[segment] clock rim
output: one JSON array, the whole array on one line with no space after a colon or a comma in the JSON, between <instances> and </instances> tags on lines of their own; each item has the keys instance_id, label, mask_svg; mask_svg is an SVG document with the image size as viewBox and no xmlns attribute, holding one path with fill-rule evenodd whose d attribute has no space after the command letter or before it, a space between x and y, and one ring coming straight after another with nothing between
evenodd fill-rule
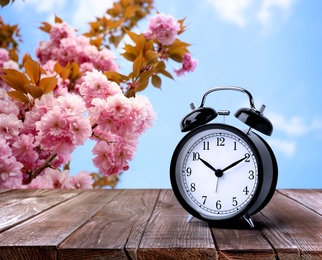
<instances>
[{"instance_id":1,"label":"clock rim","mask_svg":"<svg viewBox=\"0 0 322 260\"><path fill-rule=\"evenodd\" d=\"M180 141L176 147L172 156L170 166L170 180L172 188L177 199L183 208L194 217L210 222L226 222L230 220L237 219L248 213L249 209L254 205L258 198L262 189L263 181L263 172L264 172L262 159L260 153L255 144L244 132L237 128L233 126L224 124L216 123L211 123L213 124L202 125L187 133ZM254 195L249 203L241 210L235 215L225 218L219 219L215 218L211 218L203 215L196 210L188 204L182 195L177 183L177 172L176 174L177 159L183 147L192 137L201 132L210 129L219 129L229 131L237 135L246 142L251 149L255 156L257 162L258 172L258 184L255 191Z\"/></svg>"}]
</instances>

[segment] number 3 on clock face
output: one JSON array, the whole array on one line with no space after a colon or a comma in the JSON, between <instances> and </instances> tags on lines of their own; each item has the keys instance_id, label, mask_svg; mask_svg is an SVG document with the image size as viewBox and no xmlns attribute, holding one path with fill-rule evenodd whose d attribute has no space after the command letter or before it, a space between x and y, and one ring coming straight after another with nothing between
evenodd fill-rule
<instances>
[{"instance_id":1,"label":"number 3 on clock face","mask_svg":"<svg viewBox=\"0 0 322 260\"><path fill-rule=\"evenodd\" d=\"M186 135L178 145L172 158L170 172L171 183L176 196L182 205L190 214L201 219L210 220L225 220L239 217L245 214L255 202L262 184L262 163L256 147L248 136L241 131L231 126L219 124L210 124L198 128Z\"/></svg>"}]
</instances>

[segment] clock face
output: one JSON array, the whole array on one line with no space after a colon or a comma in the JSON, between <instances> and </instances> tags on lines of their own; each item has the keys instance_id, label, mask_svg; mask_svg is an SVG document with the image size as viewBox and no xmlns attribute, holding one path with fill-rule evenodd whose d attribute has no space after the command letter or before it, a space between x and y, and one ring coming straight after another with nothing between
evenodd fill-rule
<instances>
[{"instance_id":1,"label":"clock face","mask_svg":"<svg viewBox=\"0 0 322 260\"><path fill-rule=\"evenodd\" d=\"M245 214L250 207L254 202L261 185L261 174L258 173L261 166L257 150L254 145L244 133L233 127L220 124L210 124L198 128L186 135L176 148L172 159L170 172L172 186L178 199L188 212L197 217L209 220L223 220L233 218Z\"/></svg>"}]
</instances>

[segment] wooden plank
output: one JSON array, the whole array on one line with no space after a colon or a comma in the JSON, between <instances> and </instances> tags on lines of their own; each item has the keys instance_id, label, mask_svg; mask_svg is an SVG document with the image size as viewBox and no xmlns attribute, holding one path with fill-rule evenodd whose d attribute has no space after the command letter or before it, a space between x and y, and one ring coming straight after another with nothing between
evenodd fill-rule
<instances>
[{"instance_id":1,"label":"wooden plank","mask_svg":"<svg viewBox=\"0 0 322 260\"><path fill-rule=\"evenodd\" d=\"M267 240L262 234L261 229L262 224L256 218L252 217L254 221L255 227L253 229L249 226L245 220L241 219L231 222L223 224L214 224L211 228L217 248L219 252L219 259L277 259L274 250Z\"/></svg>"},{"instance_id":2,"label":"wooden plank","mask_svg":"<svg viewBox=\"0 0 322 260\"><path fill-rule=\"evenodd\" d=\"M278 191L288 197L292 199L297 201L303 205L318 213L322 215L322 190L320 189L282 189Z\"/></svg>"},{"instance_id":3,"label":"wooden plank","mask_svg":"<svg viewBox=\"0 0 322 260\"><path fill-rule=\"evenodd\" d=\"M9 228L53 206L61 202L76 196L80 193L80 190L74 190L70 191L64 190L12 190L11 192L7 192L0 195L0 232Z\"/></svg>"},{"instance_id":4,"label":"wooden plank","mask_svg":"<svg viewBox=\"0 0 322 260\"><path fill-rule=\"evenodd\" d=\"M124 190L116 197L96 214L92 219L70 236L60 247L58 253L59 259L69 259L73 258L82 259L105 258L114 259L128 259L126 258L136 259L136 251L138 247L146 225L152 213L161 190Z\"/></svg>"},{"instance_id":5,"label":"wooden plank","mask_svg":"<svg viewBox=\"0 0 322 260\"><path fill-rule=\"evenodd\" d=\"M280 259L322 259L322 222L321 216L306 207L278 192L276 192L269 204L261 212L264 217L262 218L263 224L262 231L275 249Z\"/></svg>"},{"instance_id":6,"label":"wooden plank","mask_svg":"<svg viewBox=\"0 0 322 260\"><path fill-rule=\"evenodd\" d=\"M61 244L67 237L85 223L116 196L122 191L116 190L109 190L108 194L106 190L89 190L72 199L64 202L20 224L15 226L10 229L0 233L0 259L34 259L36 255L44 259L57 259L57 246ZM20 247L20 251L16 250Z\"/></svg>"},{"instance_id":7,"label":"wooden plank","mask_svg":"<svg viewBox=\"0 0 322 260\"><path fill-rule=\"evenodd\" d=\"M217 256L212 236L207 223L196 219L188 223L187 220L188 215L184 209L180 206L175 197L172 190L162 190L158 202L151 218L146 228L137 253L138 259L215 259Z\"/></svg>"}]
</instances>

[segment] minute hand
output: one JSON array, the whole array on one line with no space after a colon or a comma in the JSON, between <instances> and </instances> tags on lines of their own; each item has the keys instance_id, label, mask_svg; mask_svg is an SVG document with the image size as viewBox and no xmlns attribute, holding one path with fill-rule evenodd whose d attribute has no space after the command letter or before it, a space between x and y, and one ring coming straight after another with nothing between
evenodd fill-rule
<instances>
[{"instance_id":1,"label":"minute hand","mask_svg":"<svg viewBox=\"0 0 322 260\"><path fill-rule=\"evenodd\" d=\"M236 161L228 166L221 171L224 172L229 169L235 166L247 158L247 156L244 157Z\"/></svg>"}]
</instances>

